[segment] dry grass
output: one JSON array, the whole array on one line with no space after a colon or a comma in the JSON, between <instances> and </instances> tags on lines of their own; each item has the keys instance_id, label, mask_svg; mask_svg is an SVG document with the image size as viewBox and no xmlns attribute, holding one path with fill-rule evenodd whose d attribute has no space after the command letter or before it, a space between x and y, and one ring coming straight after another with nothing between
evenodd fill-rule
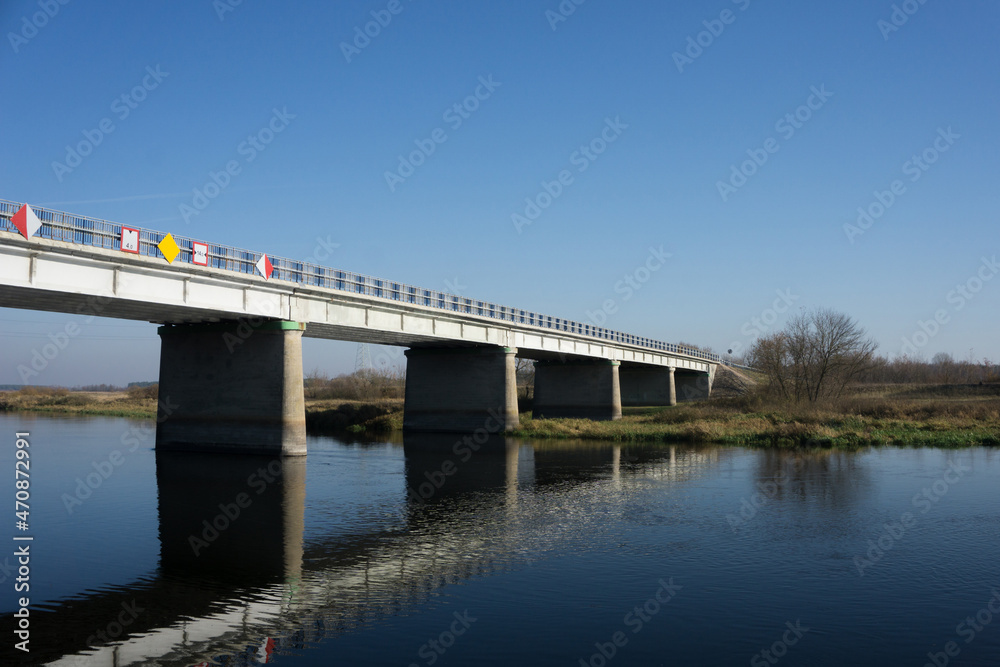
<instances>
[{"instance_id":1,"label":"dry grass","mask_svg":"<svg viewBox=\"0 0 1000 667\"><path fill-rule=\"evenodd\" d=\"M18 391L0 391L0 411L22 411L51 412L88 415L100 415L142 418L155 418L157 407L155 389L151 392L144 388L142 391L114 392L85 392L73 391L63 388L48 388L26 387Z\"/></svg>"},{"instance_id":2,"label":"dry grass","mask_svg":"<svg viewBox=\"0 0 1000 667\"><path fill-rule=\"evenodd\" d=\"M941 446L950 447L1000 444L1000 393L995 386L943 390L939 387L904 387L813 404L794 404L772 401L754 393L667 408L630 409L618 422L590 422L583 420L532 420L529 415L522 416L522 425L517 435L524 437L562 438L596 438L616 440L648 440L666 442L711 442L752 446L785 447L815 446L852 448L871 445Z\"/></svg>"}]
</instances>

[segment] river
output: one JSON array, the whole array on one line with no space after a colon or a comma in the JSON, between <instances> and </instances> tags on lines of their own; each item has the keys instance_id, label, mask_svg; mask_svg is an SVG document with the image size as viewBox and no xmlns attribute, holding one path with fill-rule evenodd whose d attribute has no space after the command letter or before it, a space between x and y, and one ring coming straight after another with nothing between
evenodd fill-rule
<instances>
[{"instance_id":1,"label":"river","mask_svg":"<svg viewBox=\"0 0 1000 667\"><path fill-rule=\"evenodd\" d=\"M365 443L310 436L308 458L290 460L154 453L152 423L112 418L0 414L0 456L9 511L0 563L4 628L27 625L28 653L14 648L21 638L5 630L0 664L125 665L541 665L1000 665L1000 454L990 449L869 449L856 452L754 450L704 445L664 446L426 436ZM27 530L19 530L14 512L17 433L25 433L30 468ZM27 573L19 570L17 550L27 547ZM13 617L27 596L27 620Z\"/></svg>"}]
</instances>

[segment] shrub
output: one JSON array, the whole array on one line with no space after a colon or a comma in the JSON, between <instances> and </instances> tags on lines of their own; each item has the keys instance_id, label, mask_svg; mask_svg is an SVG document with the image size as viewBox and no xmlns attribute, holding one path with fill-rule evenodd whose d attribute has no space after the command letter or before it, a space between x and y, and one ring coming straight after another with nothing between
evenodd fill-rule
<instances>
[{"instance_id":1,"label":"shrub","mask_svg":"<svg viewBox=\"0 0 1000 667\"><path fill-rule=\"evenodd\" d=\"M128 398L133 400L152 399L158 399L158 383L145 386L130 386L127 391Z\"/></svg>"}]
</instances>

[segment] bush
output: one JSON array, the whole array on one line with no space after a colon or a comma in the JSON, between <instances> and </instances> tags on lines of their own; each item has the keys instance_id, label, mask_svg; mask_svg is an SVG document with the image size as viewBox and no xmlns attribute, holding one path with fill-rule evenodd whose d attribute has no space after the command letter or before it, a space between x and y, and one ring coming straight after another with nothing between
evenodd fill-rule
<instances>
[{"instance_id":1,"label":"bush","mask_svg":"<svg viewBox=\"0 0 1000 667\"><path fill-rule=\"evenodd\" d=\"M156 400L158 397L158 383L145 386L130 386L127 391L128 398L134 400L151 399Z\"/></svg>"},{"instance_id":2,"label":"bush","mask_svg":"<svg viewBox=\"0 0 1000 667\"><path fill-rule=\"evenodd\" d=\"M21 388L17 393L23 397L29 398L33 397L46 398L53 398L64 397L69 394L69 389L62 387L45 387L27 386Z\"/></svg>"},{"instance_id":3,"label":"bush","mask_svg":"<svg viewBox=\"0 0 1000 667\"><path fill-rule=\"evenodd\" d=\"M335 409L307 412L306 418L308 429L313 430L338 433L367 431L374 432L384 432L393 430L393 415L400 412L400 406L364 403L358 404L345 403Z\"/></svg>"}]
</instances>

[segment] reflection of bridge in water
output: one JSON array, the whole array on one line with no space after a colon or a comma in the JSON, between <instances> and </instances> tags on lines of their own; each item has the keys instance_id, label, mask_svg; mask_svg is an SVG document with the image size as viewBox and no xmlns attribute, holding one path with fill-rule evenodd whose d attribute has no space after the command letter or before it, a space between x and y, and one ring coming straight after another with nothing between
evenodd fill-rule
<instances>
[{"instance_id":1,"label":"reflection of bridge in water","mask_svg":"<svg viewBox=\"0 0 1000 667\"><path fill-rule=\"evenodd\" d=\"M160 568L143 580L42 605L33 623L31 660L58 665L190 665L222 656L245 656L277 646L300 648L335 636L372 619L395 614L442 586L544 557L551 549L584 548L595 535L620 523L629 491L696 478L727 450L687 447L623 447L610 445L557 443L534 446L496 438L465 462L450 450L454 440L408 436L404 448L407 497L375 532L327 537L304 544L305 458L265 459L226 457L222 466L208 455L158 454ZM456 469L442 480L438 475L450 460ZM284 468L279 476L270 477L267 466ZM102 641L94 632L101 629L114 641ZM439 483L432 493L423 485L435 479Z\"/></svg>"}]
</instances>

